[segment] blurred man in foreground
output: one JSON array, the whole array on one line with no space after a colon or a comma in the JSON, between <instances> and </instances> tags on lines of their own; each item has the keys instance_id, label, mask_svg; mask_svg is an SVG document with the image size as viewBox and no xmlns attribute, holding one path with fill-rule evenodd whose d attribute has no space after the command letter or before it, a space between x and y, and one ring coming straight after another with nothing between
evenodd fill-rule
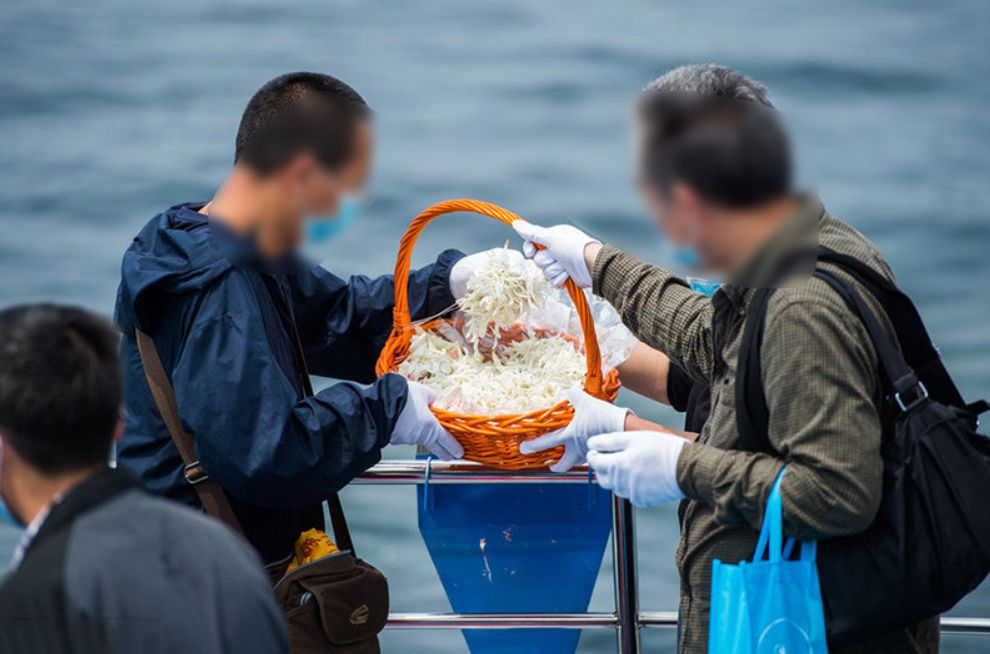
<instances>
[{"instance_id":1,"label":"blurred man in foreground","mask_svg":"<svg viewBox=\"0 0 990 654\"><path fill-rule=\"evenodd\" d=\"M727 280L711 298L691 290L685 281L666 270L648 265L567 225L544 229L519 222L517 230L527 240L547 247L533 257L551 281L560 285L567 276L610 301L640 340L664 352L695 379L711 384L711 415L696 443L662 432L610 433L588 439L589 460L602 484L643 507L687 498L677 562L682 577L680 651L701 654L707 650L712 559L733 563L752 556L771 487L786 464L782 485L784 531L804 541L860 533L872 523L881 499L883 463L880 454L884 400L876 353L862 323L825 281L811 277L819 244L862 261L888 280L894 279L882 255L863 235L828 213L814 194L794 194L788 137L761 84L731 70L710 65L675 69L649 85L642 107L642 184L650 210L672 241L695 250L707 269L722 272ZM769 414L769 452L741 439L736 420L735 387L741 340L750 300L759 287L779 288L768 303L761 353L762 378ZM938 651L938 619L934 618L843 649L839 652L914 653ZM855 285L894 343L896 334L882 306L866 288L833 264L820 264Z\"/></svg>"},{"instance_id":2,"label":"blurred man in foreground","mask_svg":"<svg viewBox=\"0 0 990 654\"><path fill-rule=\"evenodd\" d=\"M12 571L0 586L0 653L104 654L108 652L265 654L286 651L285 628L257 556L246 543L223 526L195 512L146 494L130 473L106 466L113 441L119 429L122 382L117 333L108 322L78 309L39 304L0 311L0 519L27 529L12 561Z\"/></svg>"}]
</instances>

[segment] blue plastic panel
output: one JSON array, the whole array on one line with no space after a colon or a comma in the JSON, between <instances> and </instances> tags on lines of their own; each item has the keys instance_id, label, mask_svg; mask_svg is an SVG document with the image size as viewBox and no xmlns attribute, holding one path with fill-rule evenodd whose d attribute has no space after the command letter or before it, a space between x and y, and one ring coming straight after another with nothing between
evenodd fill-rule
<instances>
[{"instance_id":1,"label":"blue plastic panel","mask_svg":"<svg viewBox=\"0 0 990 654\"><path fill-rule=\"evenodd\" d=\"M610 494L595 486L576 484L493 485L432 485L418 488L420 530L454 611L463 613L584 612L588 607L611 530ZM574 654L580 634L577 629L469 630L462 631L472 654Z\"/></svg>"}]
</instances>

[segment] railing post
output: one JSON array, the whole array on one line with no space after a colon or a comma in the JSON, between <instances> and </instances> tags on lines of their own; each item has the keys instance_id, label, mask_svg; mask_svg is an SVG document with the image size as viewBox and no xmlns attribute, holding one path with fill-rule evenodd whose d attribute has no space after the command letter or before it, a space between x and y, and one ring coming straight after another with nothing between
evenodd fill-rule
<instances>
[{"instance_id":1,"label":"railing post","mask_svg":"<svg viewBox=\"0 0 990 654\"><path fill-rule=\"evenodd\" d=\"M612 498L613 518L615 597L617 624L618 650L619 654L640 654L640 645L637 573L633 506L627 501L613 494Z\"/></svg>"}]
</instances>

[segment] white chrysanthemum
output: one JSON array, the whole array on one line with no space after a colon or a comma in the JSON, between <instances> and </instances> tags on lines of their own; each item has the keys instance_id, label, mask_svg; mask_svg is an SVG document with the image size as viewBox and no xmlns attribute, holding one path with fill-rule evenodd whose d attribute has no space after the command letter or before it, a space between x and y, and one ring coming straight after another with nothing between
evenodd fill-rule
<instances>
[{"instance_id":1,"label":"white chrysanthemum","mask_svg":"<svg viewBox=\"0 0 990 654\"><path fill-rule=\"evenodd\" d=\"M436 407L463 414L487 416L526 413L551 407L566 399L567 391L582 384L586 368L585 359L572 342L560 336L529 337L499 345L492 351L500 332L521 322L535 309L543 310L553 293L538 267L530 261L513 261L506 250L495 250L467 283L467 293L457 304L468 315L461 334L452 333L453 325L440 329L440 333L419 329L411 339L409 355L398 368L398 372L437 391Z\"/></svg>"},{"instance_id":2,"label":"white chrysanthemum","mask_svg":"<svg viewBox=\"0 0 990 654\"><path fill-rule=\"evenodd\" d=\"M459 413L481 415L519 414L548 408L566 399L567 390L582 385L585 372L585 359L570 341L560 336L529 338L502 346L488 358L476 352L465 352L456 344L434 333L421 330L412 337L409 355L397 369L400 374L433 388L439 394L433 406Z\"/></svg>"},{"instance_id":3,"label":"white chrysanthemum","mask_svg":"<svg viewBox=\"0 0 990 654\"><path fill-rule=\"evenodd\" d=\"M465 329L465 335L470 342L476 343L487 334L490 326L497 333L519 321L532 309L543 306L552 293L552 289L537 266L532 261L512 262L506 249L490 251L488 261L466 282L467 293L457 301L460 309L469 315L469 321Z\"/></svg>"}]
</instances>

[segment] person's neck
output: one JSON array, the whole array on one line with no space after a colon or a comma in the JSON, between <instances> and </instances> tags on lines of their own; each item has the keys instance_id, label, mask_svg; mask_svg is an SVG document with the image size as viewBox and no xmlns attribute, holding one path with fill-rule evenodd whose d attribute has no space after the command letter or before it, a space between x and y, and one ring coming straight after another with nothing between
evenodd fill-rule
<instances>
[{"instance_id":1,"label":"person's neck","mask_svg":"<svg viewBox=\"0 0 990 654\"><path fill-rule=\"evenodd\" d=\"M797 199L787 196L750 209L731 211L727 221L744 228L738 230L733 236L735 266L739 265L751 258L757 251L794 213L798 203Z\"/></svg>"},{"instance_id":2,"label":"person's neck","mask_svg":"<svg viewBox=\"0 0 990 654\"><path fill-rule=\"evenodd\" d=\"M235 168L211 199L200 211L208 215L211 221L220 221L236 234L253 239L255 246L262 255L276 261L286 254L290 246L286 237L278 227L286 222L287 215L274 184L260 179L250 171L242 168Z\"/></svg>"},{"instance_id":3,"label":"person's neck","mask_svg":"<svg viewBox=\"0 0 990 654\"><path fill-rule=\"evenodd\" d=\"M12 511L26 524L33 522L41 512L45 510L56 500L62 497L76 486L103 470L106 466L102 464L54 475L45 474L25 464L20 464L16 474L5 475L5 497Z\"/></svg>"}]
</instances>

